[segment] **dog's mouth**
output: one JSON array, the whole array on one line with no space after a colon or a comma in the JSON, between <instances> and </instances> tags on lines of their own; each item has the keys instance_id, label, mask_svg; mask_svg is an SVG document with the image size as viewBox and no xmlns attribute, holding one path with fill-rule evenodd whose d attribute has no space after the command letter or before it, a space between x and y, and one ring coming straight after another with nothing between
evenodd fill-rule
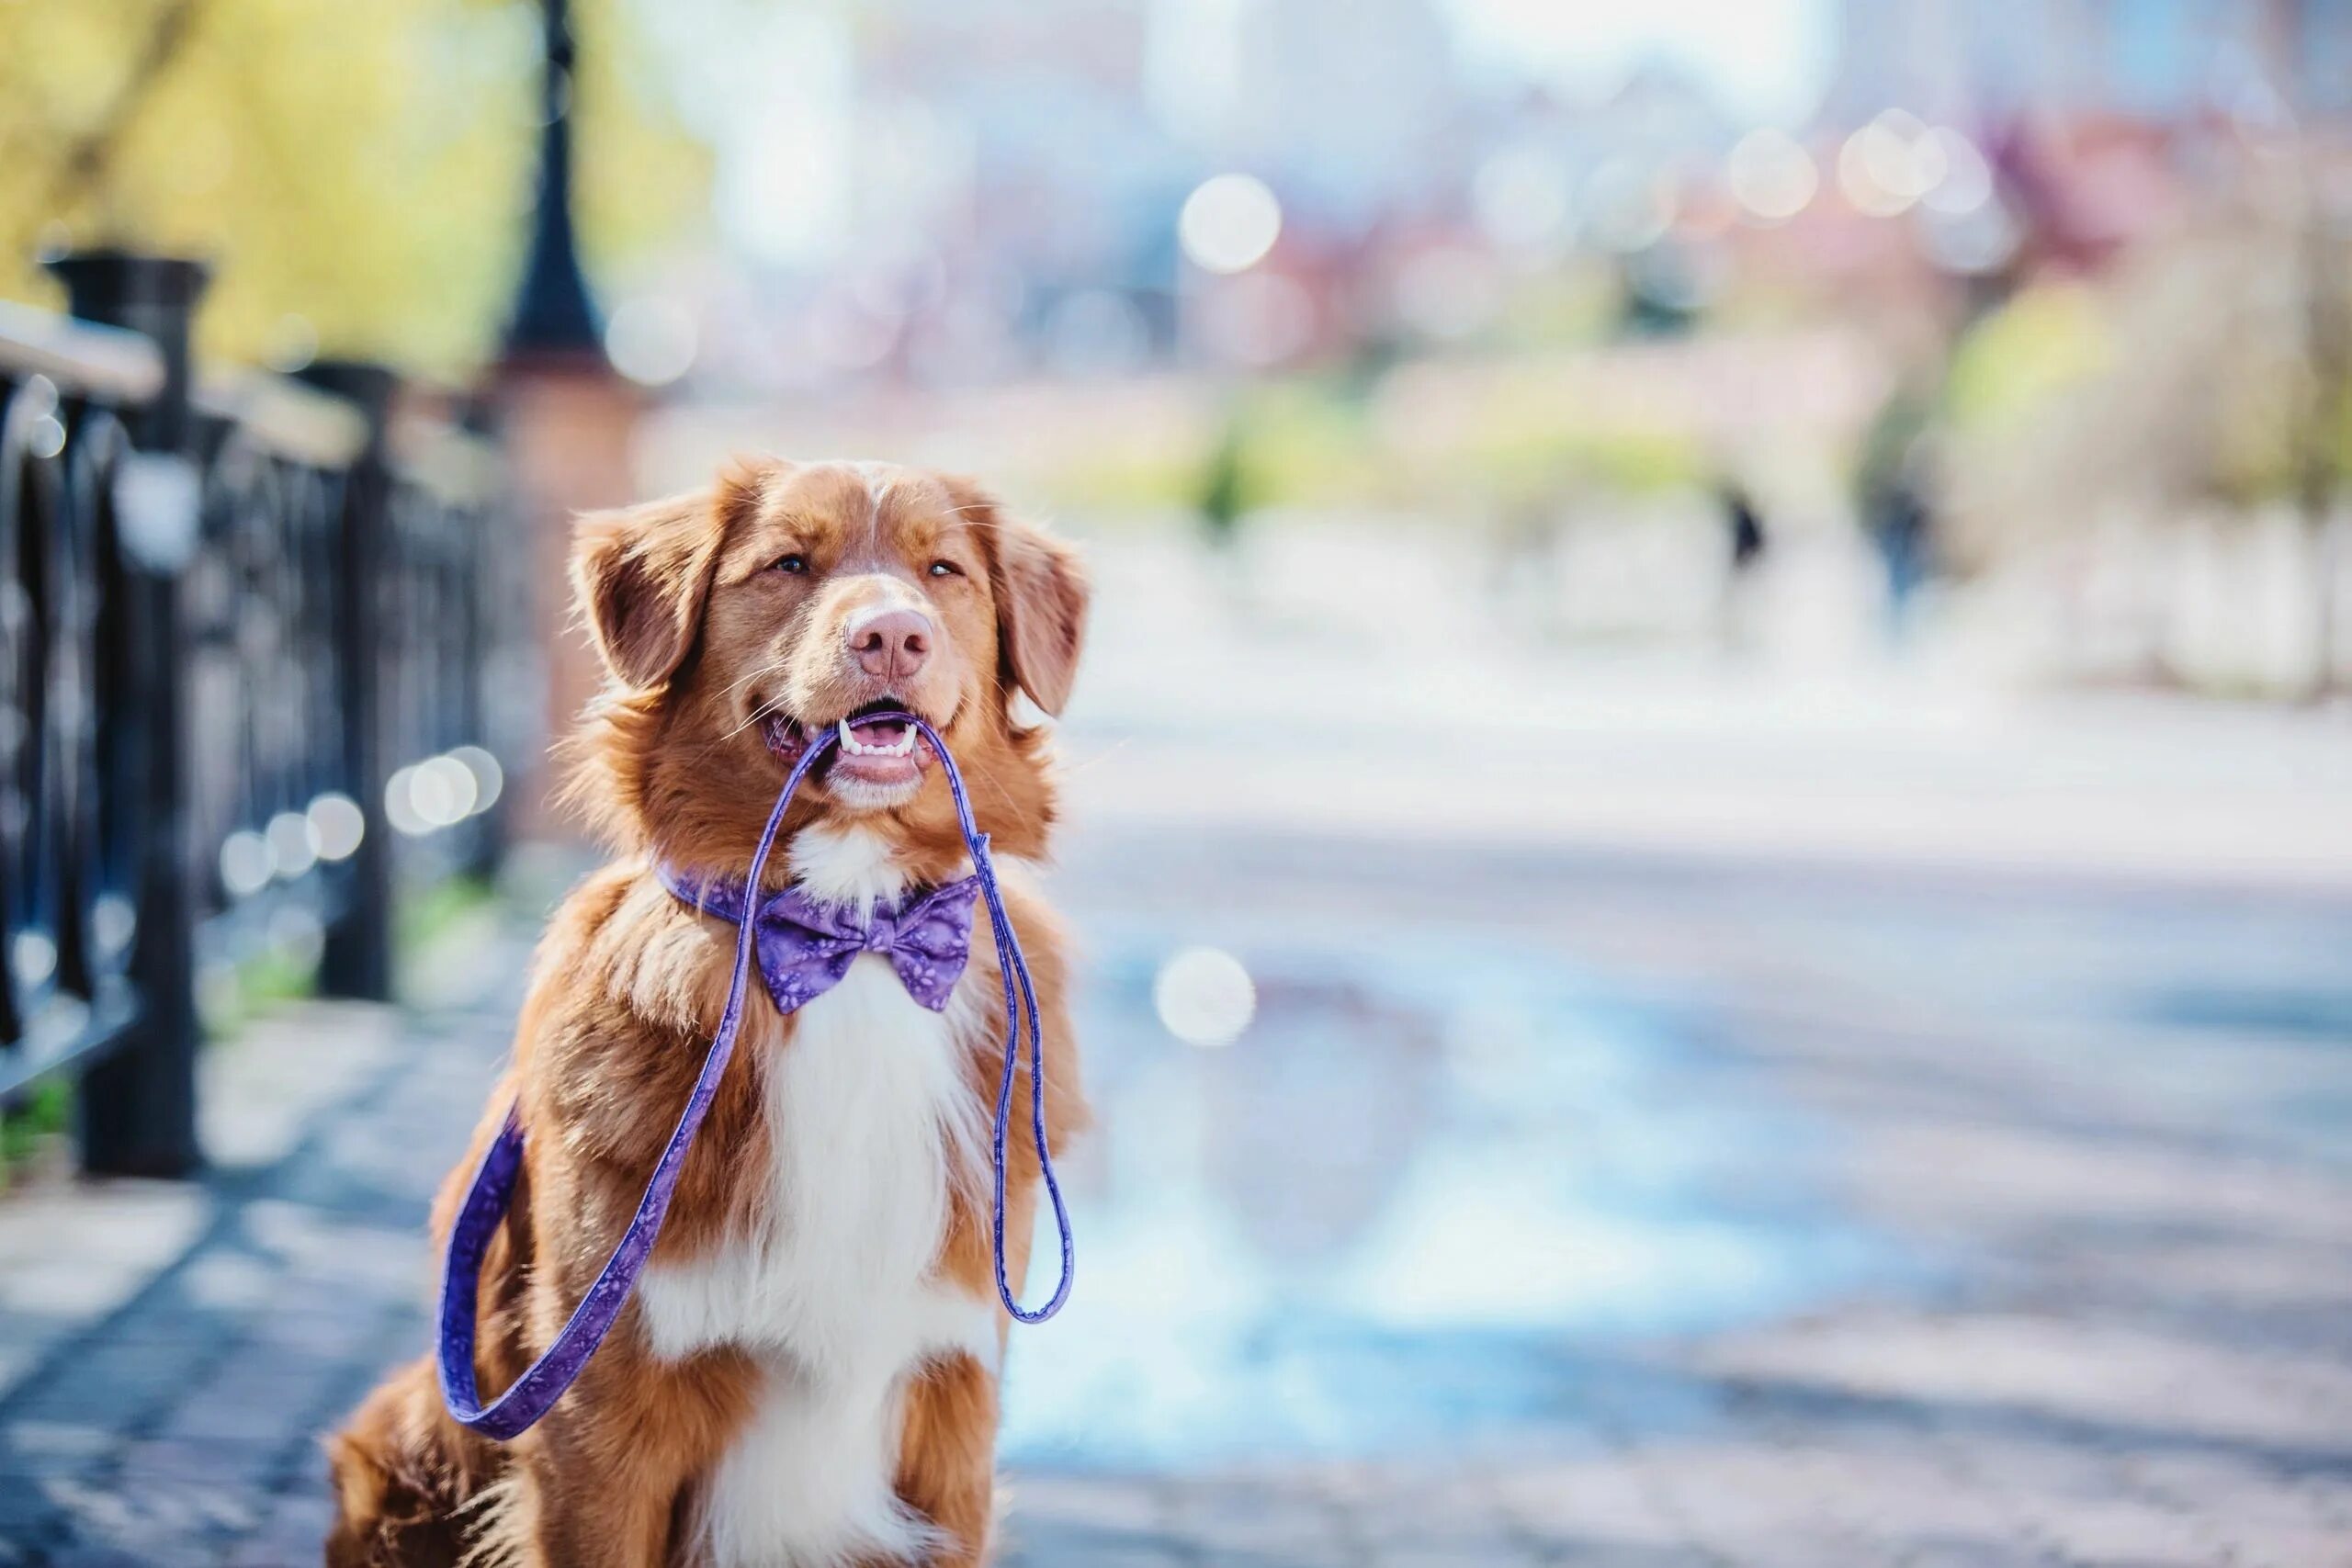
<instances>
[{"instance_id":1,"label":"dog's mouth","mask_svg":"<svg viewBox=\"0 0 2352 1568\"><path fill-rule=\"evenodd\" d=\"M831 727L837 742L815 766L814 775L828 784L863 786L864 792L895 792L918 784L923 772L935 761L930 743L906 716L911 710L899 700L885 699L868 703L836 719ZM763 721L763 734L770 751L787 768L797 764L812 741L812 731L807 721L774 713Z\"/></svg>"}]
</instances>

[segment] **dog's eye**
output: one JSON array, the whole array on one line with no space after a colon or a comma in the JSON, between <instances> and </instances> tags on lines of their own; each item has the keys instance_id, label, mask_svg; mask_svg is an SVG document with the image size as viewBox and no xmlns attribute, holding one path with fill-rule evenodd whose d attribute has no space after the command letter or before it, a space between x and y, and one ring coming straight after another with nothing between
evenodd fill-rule
<instances>
[{"instance_id":1,"label":"dog's eye","mask_svg":"<svg viewBox=\"0 0 2352 1568\"><path fill-rule=\"evenodd\" d=\"M939 559L931 563L928 570L929 576L935 578L943 578L964 575L962 571L954 562L944 559Z\"/></svg>"},{"instance_id":2,"label":"dog's eye","mask_svg":"<svg viewBox=\"0 0 2352 1568\"><path fill-rule=\"evenodd\" d=\"M808 565L804 555L796 552L784 555L772 564L772 570L793 575L806 574Z\"/></svg>"}]
</instances>

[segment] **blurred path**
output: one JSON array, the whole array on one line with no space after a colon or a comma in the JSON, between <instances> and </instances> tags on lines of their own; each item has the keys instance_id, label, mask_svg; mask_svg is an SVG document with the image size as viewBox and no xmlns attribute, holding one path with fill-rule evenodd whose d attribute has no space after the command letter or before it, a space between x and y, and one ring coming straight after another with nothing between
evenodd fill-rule
<instances>
[{"instance_id":1,"label":"blurred path","mask_svg":"<svg viewBox=\"0 0 2352 1568\"><path fill-rule=\"evenodd\" d=\"M2007 690L1970 676L1930 649L1906 662L1830 637L1809 649L1794 633L1774 655L1733 657L1686 642L1557 642L1535 623L1522 595L1498 601L1476 547L1428 528L1295 526L1250 540L1237 577L1174 536L1147 533L1090 540L1102 604L1067 750L1078 770L1077 807L1085 819L1358 832L1517 847L1535 842L1681 859L1960 869L2275 887L2352 887L2352 712L2222 703L2158 693ZM1834 602L1812 612L1799 597L1784 619L1840 618Z\"/></svg>"},{"instance_id":2,"label":"blurred path","mask_svg":"<svg viewBox=\"0 0 2352 1568\"><path fill-rule=\"evenodd\" d=\"M1272 629L1236 632L1188 559L1144 547L1106 551L1098 681L1069 725L1073 827L1054 884L1090 953L1081 1019L1102 1127L1069 1168L1080 1246L1077 1296L1054 1325L1016 1334L1008 1377L1009 1561L1036 1568L1321 1565L2345 1564L2352 1562L2352 902L2326 795L2346 763L2340 734L2304 718L2135 702L1979 709L1955 739L1890 730L1868 704L1793 732L1758 699L1725 696L1699 666L1474 649L1459 694L1547 703L1530 725L1487 721L1469 761L1424 655L1450 637L1280 610ZM202 1190L122 1187L0 1201L0 1564L309 1562L325 1515L315 1438L387 1362L425 1344L422 1213L503 1051L526 919L469 940L478 972L397 1013L306 1010L210 1055L221 1177ZM1163 1024L1205 998L1159 992L1164 960L1192 945L1229 953L1255 981L1255 1018L1229 1045L1188 1045ZM1746 799L1755 819L1709 833L1710 812ZM2127 832L2117 801L2154 802Z\"/></svg>"},{"instance_id":3,"label":"blurred path","mask_svg":"<svg viewBox=\"0 0 2352 1568\"><path fill-rule=\"evenodd\" d=\"M1016 1364L1012 1451L1053 1478L1021 1494L1025 1561L1273 1563L2352 1563L2352 906L2304 898L2009 889L1833 873L1776 874L1300 839L1102 834L1074 852L1068 877L1085 928L1116 931L1103 986L1134 1021L1089 1020L1104 1145L1080 1214L1088 1270L1074 1307ZM1148 954L1194 942L1229 948L1258 978L1258 1021L1220 1052L1180 1046L1144 1021Z\"/></svg>"}]
</instances>

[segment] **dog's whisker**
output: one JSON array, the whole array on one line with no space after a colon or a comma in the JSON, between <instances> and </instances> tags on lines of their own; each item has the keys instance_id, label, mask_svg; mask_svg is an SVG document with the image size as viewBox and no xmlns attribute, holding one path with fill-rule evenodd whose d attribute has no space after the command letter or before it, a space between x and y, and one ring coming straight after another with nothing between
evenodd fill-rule
<instances>
[{"instance_id":1,"label":"dog's whisker","mask_svg":"<svg viewBox=\"0 0 2352 1568\"><path fill-rule=\"evenodd\" d=\"M707 760L746 730L774 714L781 714L785 711L778 703L772 701L762 705L741 724L734 727L693 752L687 760L690 764L697 764Z\"/></svg>"},{"instance_id":2,"label":"dog's whisker","mask_svg":"<svg viewBox=\"0 0 2352 1568\"><path fill-rule=\"evenodd\" d=\"M992 788L1007 808L1014 814L1020 825L1025 828L1034 825L1031 814L1024 810L1017 797L1001 784L991 771L976 762L966 762L963 768L967 779L976 779Z\"/></svg>"},{"instance_id":3,"label":"dog's whisker","mask_svg":"<svg viewBox=\"0 0 2352 1568\"><path fill-rule=\"evenodd\" d=\"M728 686L724 694L731 696L750 683L765 676L785 674L789 669L789 657L780 656L771 662L758 667Z\"/></svg>"},{"instance_id":4,"label":"dog's whisker","mask_svg":"<svg viewBox=\"0 0 2352 1568\"><path fill-rule=\"evenodd\" d=\"M785 711L777 702L771 700L756 706L749 716L741 723L725 731L712 748L707 749L705 754L718 745L732 739L761 722L772 714L781 715Z\"/></svg>"},{"instance_id":5,"label":"dog's whisker","mask_svg":"<svg viewBox=\"0 0 2352 1568\"><path fill-rule=\"evenodd\" d=\"M1067 761L1060 763L1059 770L1065 776L1096 767L1134 745L1134 737L1123 737L1085 758Z\"/></svg>"}]
</instances>

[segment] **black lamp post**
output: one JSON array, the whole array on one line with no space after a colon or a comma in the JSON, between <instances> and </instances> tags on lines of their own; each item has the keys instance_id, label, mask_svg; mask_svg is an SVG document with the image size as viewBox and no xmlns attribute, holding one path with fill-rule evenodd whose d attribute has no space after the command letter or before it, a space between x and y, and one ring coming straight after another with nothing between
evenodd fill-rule
<instances>
[{"instance_id":1,"label":"black lamp post","mask_svg":"<svg viewBox=\"0 0 2352 1568\"><path fill-rule=\"evenodd\" d=\"M567 0L543 0L545 63L542 89L542 126L532 231L527 256L503 344L503 357L510 364L519 360L603 360L602 336L596 312L579 262L571 203L571 114L572 106L575 51Z\"/></svg>"}]
</instances>

